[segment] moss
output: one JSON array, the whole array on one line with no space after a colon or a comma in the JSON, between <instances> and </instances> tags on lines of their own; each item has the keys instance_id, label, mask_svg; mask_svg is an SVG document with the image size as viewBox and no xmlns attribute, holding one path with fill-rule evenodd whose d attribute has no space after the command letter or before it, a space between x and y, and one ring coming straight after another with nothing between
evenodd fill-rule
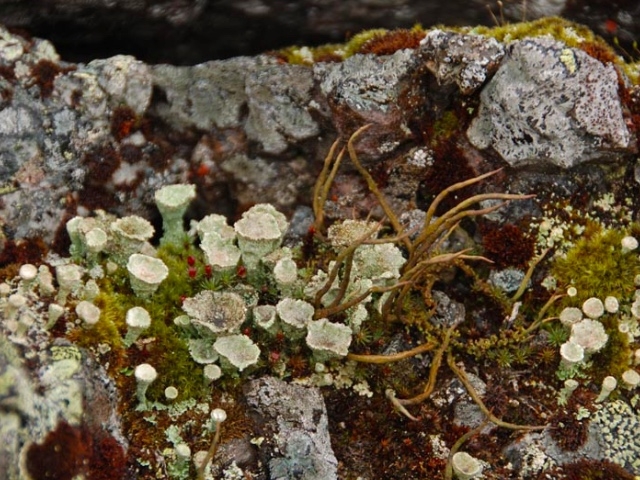
<instances>
[{"instance_id":1,"label":"moss","mask_svg":"<svg viewBox=\"0 0 640 480\"><path fill-rule=\"evenodd\" d=\"M601 383L605 376L611 375L620 380L623 372L629 368L629 362L632 357L633 349L629 341L628 334L620 332L618 328L618 318L615 316L606 316L602 318L602 322L609 337L606 345L594 358L594 382Z\"/></svg>"},{"instance_id":2,"label":"moss","mask_svg":"<svg viewBox=\"0 0 640 480\"><path fill-rule=\"evenodd\" d=\"M612 58L619 59L612 48L602 39L586 26L569 21L559 17L546 17L529 22L510 23L494 27L480 26L464 29L468 33L479 34L492 37L501 42L507 43L526 38L548 36L563 42L568 46L582 49L584 45L597 45L610 53Z\"/></svg>"},{"instance_id":3,"label":"moss","mask_svg":"<svg viewBox=\"0 0 640 480\"><path fill-rule=\"evenodd\" d=\"M629 299L635 291L634 277L640 273L640 260L634 252L623 253L621 246L621 240L627 234L624 230L601 230L601 231L578 241L566 254L563 258L556 258L551 265L551 272L557 280L560 287L574 286L577 290L577 296L572 300L579 306L589 297L597 297L603 299L607 296L614 296L620 300Z\"/></svg>"},{"instance_id":4,"label":"moss","mask_svg":"<svg viewBox=\"0 0 640 480\"><path fill-rule=\"evenodd\" d=\"M482 242L485 256L494 262L497 268L513 267L522 269L526 268L534 253L534 239L528 236L518 227L512 224L507 224L500 226L491 225L487 223L483 226L482 231L483 235Z\"/></svg>"},{"instance_id":5,"label":"moss","mask_svg":"<svg viewBox=\"0 0 640 480\"><path fill-rule=\"evenodd\" d=\"M461 125L459 120L455 112L451 110L447 110L437 119L435 121L433 125L433 130L431 138L431 144L436 145L441 142L448 140L451 136L458 131Z\"/></svg>"},{"instance_id":6,"label":"moss","mask_svg":"<svg viewBox=\"0 0 640 480\"><path fill-rule=\"evenodd\" d=\"M374 37L362 44L358 52L363 54L386 55L390 55L399 50L406 49L415 49L419 47L421 41L425 36L425 32L419 25L411 29L399 29L387 32L383 34Z\"/></svg>"}]
</instances>

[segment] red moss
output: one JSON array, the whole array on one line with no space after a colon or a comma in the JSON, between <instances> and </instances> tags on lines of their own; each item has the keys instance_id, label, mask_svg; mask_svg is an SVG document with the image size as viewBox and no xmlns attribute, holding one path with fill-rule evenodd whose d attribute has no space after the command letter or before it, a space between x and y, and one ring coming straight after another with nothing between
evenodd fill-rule
<instances>
[{"instance_id":1,"label":"red moss","mask_svg":"<svg viewBox=\"0 0 640 480\"><path fill-rule=\"evenodd\" d=\"M42 59L31 68L31 75L33 79L32 85L37 85L40 90L41 97L46 98L50 97L53 91L55 78L61 73L65 73L75 69L75 67L64 68L50 60Z\"/></svg>"},{"instance_id":2,"label":"red moss","mask_svg":"<svg viewBox=\"0 0 640 480\"><path fill-rule=\"evenodd\" d=\"M494 262L498 268L513 267L522 269L526 268L534 252L534 240L526 235L521 229L516 226L511 224L507 224L500 227L495 227L484 224L481 230L483 234L482 242L485 256Z\"/></svg>"},{"instance_id":3,"label":"red moss","mask_svg":"<svg viewBox=\"0 0 640 480\"><path fill-rule=\"evenodd\" d=\"M584 42L579 45L579 48L592 57L598 60L603 63L614 63L617 59L617 57L613 51L605 45L595 42Z\"/></svg>"},{"instance_id":4,"label":"red moss","mask_svg":"<svg viewBox=\"0 0 640 480\"><path fill-rule=\"evenodd\" d=\"M91 439L80 429L74 427L65 422L60 422L55 430L48 433L42 444L34 444L29 447L26 456L26 467L31 476L36 480L69 480L81 473L87 460L91 454Z\"/></svg>"},{"instance_id":5,"label":"red moss","mask_svg":"<svg viewBox=\"0 0 640 480\"><path fill-rule=\"evenodd\" d=\"M111 116L110 131L114 138L119 141L128 136L137 128L139 122L137 116L133 110L127 106L120 106L115 108Z\"/></svg>"},{"instance_id":6,"label":"red moss","mask_svg":"<svg viewBox=\"0 0 640 480\"><path fill-rule=\"evenodd\" d=\"M88 480L107 480L124 478L126 463L125 451L119 443L110 435L103 431L93 432L85 426L74 427L63 421L57 424L55 431L49 432L42 443L31 445L27 451L26 458L26 468L34 480L69 480L79 475L85 474Z\"/></svg>"},{"instance_id":7,"label":"red moss","mask_svg":"<svg viewBox=\"0 0 640 480\"><path fill-rule=\"evenodd\" d=\"M338 63L343 61L343 58L339 54L331 52L323 52L318 54L318 55L314 57L314 62L319 63L321 62L326 63Z\"/></svg>"},{"instance_id":8,"label":"red moss","mask_svg":"<svg viewBox=\"0 0 640 480\"><path fill-rule=\"evenodd\" d=\"M456 183L476 177L477 173L470 167L461 149L449 141L445 143L437 146L434 150L434 163L421 183L418 192L419 197L418 199L419 203L424 203L421 207L425 207L443 190ZM453 207L463 200L475 194L475 186L470 186L455 192L447 197L441 202L436 214L440 215Z\"/></svg>"},{"instance_id":9,"label":"red moss","mask_svg":"<svg viewBox=\"0 0 640 480\"><path fill-rule=\"evenodd\" d=\"M101 433L98 439L94 440L92 455L88 467L88 476L89 480L101 480L124 479L127 460L123 447L111 436L105 433Z\"/></svg>"},{"instance_id":10,"label":"red moss","mask_svg":"<svg viewBox=\"0 0 640 480\"><path fill-rule=\"evenodd\" d=\"M426 34L423 32L404 29L399 29L376 36L362 45L358 53L366 54L385 55L389 55L394 53L399 50L406 49L416 49Z\"/></svg>"},{"instance_id":11,"label":"red moss","mask_svg":"<svg viewBox=\"0 0 640 480\"><path fill-rule=\"evenodd\" d=\"M44 241L40 238L28 239L16 241L10 240L6 240L4 247L0 253L0 269L9 265L21 265L27 263L40 264L48 249Z\"/></svg>"},{"instance_id":12,"label":"red moss","mask_svg":"<svg viewBox=\"0 0 640 480\"><path fill-rule=\"evenodd\" d=\"M551 478L559 480L634 480L635 476L620 466L607 460L591 460L583 459L570 464L562 465L540 473L537 480L545 480Z\"/></svg>"}]
</instances>

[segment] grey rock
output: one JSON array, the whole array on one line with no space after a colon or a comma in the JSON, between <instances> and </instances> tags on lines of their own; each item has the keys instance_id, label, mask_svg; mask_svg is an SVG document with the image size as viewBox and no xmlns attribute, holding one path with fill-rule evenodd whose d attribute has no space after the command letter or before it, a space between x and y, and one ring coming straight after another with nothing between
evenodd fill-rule
<instances>
[{"instance_id":1,"label":"grey rock","mask_svg":"<svg viewBox=\"0 0 640 480\"><path fill-rule=\"evenodd\" d=\"M95 70L99 84L108 95L112 106L127 105L138 115L144 114L150 104L152 89L152 80L150 67L130 56L119 55L103 60L95 60L89 63L87 67Z\"/></svg>"},{"instance_id":2,"label":"grey rock","mask_svg":"<svg viewBox=\"0 0 640 480\"><path fill-rule=\"evenodd\" d=\"M362 134L363 139L369 136L383 137L384 143L376 142L377 152L391 152L403 141L410 137L410 131L406 122L405 114L400 107L400 97L409 86L411 74L416 64L416 59L412 50L400 50L388 56L355 55L340 63L318 63L314 65L314 76L324 97L328 99L338 130L348 135L354 131L354 119L359 119L361 124L374 122L375 127Z\"/></svg>"},{"instance_id":3,"label":"grey rock","mask_svg":"<svg viewBox=\"0 0 640 480\"><path fill-rule=\"evenodd\" d=\"M296 65L283 65L262 68L251 73L247 78L246 89L249 111L245 126L245 130L248 138L260 143L264 153L275 154L281 154L292 144L318 135L320 131L318 126L306 108L311 100L311 93L313 86L312 72L310 68Z\"/></svg>"},{"instance_id":4,"label":"grey rock","mask_svg":"<svg viewBox=\"0 0 640 480\"><path fill-rule=\"evenodd\" d=\"M117 440L125 451L128 445L121 432L116 406L116 390L113 382L102 367L85 352L65 340L56 340L51 345L43 328L45 320L33 311L34 321L27 335L18 335L8 332L6 322L0 326L0 439L0 465L5 479L12 480L30 478L24 470L24 462L20 460L33 443L39 443L51 432L55 430L60 422L65 422L74 427L84 426L93 432L107 433ZM85 415L88 410L91 414Z\"/></svg>"},{"instance_id":5,"label":"grey rock","mask_svg":"<svg viewBox=\"0 0 640 480\"><path fill-rule=\"evenodd\" d=\"M548 430L529 433L508 446L504 451L505 457L513 464L515 469L520 472L521 478L529 478L536 475L544 469L556 465L568 464L582 459L593 460L607 460L617 464L636 475L640 474L640 442L637 437L638 428L640 428L640 417L628 403L620 399L613 401L607 401L599 405L597 411L581 421L588 422L588 434L585 443L574 451L565 451L556 444Z\"/></svg>"},{"instance_id":6,"label":"grey rock","mask_svg":"<svg viewBox=\"0 0 640 480\"><path fill-rule=\"evenodd\" d=\"M207 62L193 67L178 67L170 65L157 65L152 68L153 83L164 95L167 101L157 101L154 105L154 112L170 124L180 128L193 127L203 130L208 130L214 127L221 128L241 127L242 115L247 103L245 87L247 74L275 61L261 56L253 58L239 57L227 60Z\"/></svg>"},{"instance_id":7,"label":"grey rock","mask_svg":"<svg viewBox=\"0 0 640 480\"><path fill-rule=\"evenodd\" d=\"M492 270L489 276L489 282L498 289L508 294L516 292L524 279L526 273L521 270L513 268L507 268L502 270Z\"/></svg>"},{"instance_id":8,"label":"grey rock","mask_svg":"<svg viewBox=\"0 0 640 480\"><path fill-rule=\"evenodd\" d=\"M432 293L432 297L436 305L436 309L434 315L428 320L433 324L437 326L447 328L460 323L465 320L465 307L462 303L455 301L450 298L442 291L434 290Z\"/></svg>"},{"instance_id":9,"label":"grey rock","mask_svg":"<svg viewBox=\"0 0 640 480\"><path fill-rule=\"evenodd\" d=\"M450 398L457 398L454 405L454 424L468 427L471 429L479 427L485 420L486 416L475 402L471 398L463 385L458 379L454 379L450 384L445 394ZM476 375L470 372L465 372L469 381L479 395L484 396L487 390L487 384ZM481 430L486 433L496 427L489 422L486 427Z\"/></svg>"},{"instance_id":10,"label":"grey rock","mask_svg":"<svg viewBox=\"0 0 640 480\"><path fill-rule=\"evenodd\" d=\"M476 35L465 35L439 30L432 30L421 42L421 46L418 53L441 85L456 84L463 94L469 95L479 88L496 70L505 53L505 47L492 38Z\"/></svg>"},{"instance_id":11,"label":"grey rock","mask_svg":"<svg viewBox=\"0 0 640 480\"><path fill-rule=\"evenodd\" d=\"M257 423L263 425L265 440L260 447L260 454L264 462L268 464L271 479L331 480L337 478L337 460L332 450L328 431L327 414L323 399L318 389L305 387L287 383L272 377L265 377L248 382L245 388L246 401L257 417Z\"/></svg>"},{"instance_id":12,"label":"grey rock","mask_svg":"<svg viewBox=\"0 0 640 480\"><path fill-rule=\"evenodd\" d=\"M545 37L514 42L498 71L482 91L479 112L467 132L468 138L475 147L482 149L493 147L511 166L532 165L554 165L566 169L584 162L605 157L615 158L619 152L632 152L635 143L625 123L618 93L618 77L612 64L604 65L580 50L566 47L563 43Z\"/></svg>"}]
</instances>

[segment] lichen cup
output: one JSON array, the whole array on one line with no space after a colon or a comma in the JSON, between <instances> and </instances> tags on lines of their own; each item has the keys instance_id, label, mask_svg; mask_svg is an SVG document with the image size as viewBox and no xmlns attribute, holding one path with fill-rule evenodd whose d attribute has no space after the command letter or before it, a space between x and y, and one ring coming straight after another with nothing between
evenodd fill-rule
<instances>
[{"instance_id":1,"label":"lichen cup","mask_svg":"<svg viewBox=\"0 0 640 480\"><path fill-rule=\"evenodd\" d=\"M139 298L146 299L150 298L156 291L161 283L168 275L168 269L162 260L142 254L134 254L129 257L127 264L127 269L129 273L130 284L135 293Z\"/></svg>"}]
</instances>

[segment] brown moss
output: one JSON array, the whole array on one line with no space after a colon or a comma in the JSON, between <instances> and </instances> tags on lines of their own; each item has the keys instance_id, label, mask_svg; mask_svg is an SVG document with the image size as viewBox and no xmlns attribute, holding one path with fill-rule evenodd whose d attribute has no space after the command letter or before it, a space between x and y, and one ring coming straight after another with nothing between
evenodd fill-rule
<instances>
[{"instance_id":1,"label":"brown moss","mask_svg":"<svg viewBox=\"0 0 640 480\"><path fill-rule=\"evenodd\" d=\"M380 34L375 36L362 45L358 52L362 54L389 55L394 53L399 50L406 49L415 49L419 47L420 42L425 36L425 32L421 31L404 29L399 29Z\"/></svg>"},{"instance_id":2,"label":"brown moss","mask_svg":"<svg viewBox=\"0 0 640 480\"><path fill-rule=\"evenodd\" d=\"M119 167L121 163L121 158L118 152L114 148L109 145L103 145L86 154L82 159L82 163L86 166L87 170L84 188L78 192L79 196L79 203L91 210L102 208L106 208L115 204L116 202L114 194L106 189L105 185L113 174Z\"/></svg>"},{"instance_id":3,"label":"brown moss","mask_svg":"<svg viewBox=\"0 0 640 480\"><path fill-rule=\"evenodd\" d=\"M32 81L31 85L39 86L41 98L46 98L50 97L53 91L55 78L60 74L75 70L75 67L70 67L64 68L56 63L46 59L42 59L32 67L31 71Z\"/></svg>"},{"instance_id":4,"label":"brown moss","mask_svg":"<svg viewBox=\"0 0 640 480\"><path fill-rule=\"evenodd\" d=\"M4 65L0 65L0 76L1 76L5 79L11 83L15 83L16 79L15 71L13 66Z\"/></svg>"},{"instance_id":5,"label":"brown moss","mask_svg":"<svg viewBox=\"0 0 640 480\"><path fill-rule=\"evenodd\" d=\"M560 448L566 451L576 451L586 442L588 435L588 429L589 423L586 419L578 420L576 417L579 408L592 403L594 395L579 388L570 396L566 406L558 408L550 420L550 427L549 431L552 438Z\"/></svg>"},{"instance_id":6,"label":"brown moss","mask_svg":"<svg viewBox=\"0 0 640 480\"><path fill-rule=\"evenodd\" d=\"M485 223L480 229L483 235L482 242L485 256L494 262L497 268L513 267L522 269L526 268L534 252L535 241L524 233L521 229L512 224L508 224L501 226L496 226Z\"/></svg>"},{"instance_id":7,"label":"brown moss","mask_svg":"<svg viewBox=\"0 0 640 480\"><path fill-rule=\"evenodd\" d=\"M56 430L49 432L42 443L31 445L27 451L26 458L26 468L33 478L40 480L70 480L82 472L84 464L91 455L91 445L90 438L80 429L74 427L63 421L58 424Z\"/></svg>"},{"instance_id":8,"label":"brown moss","mask_svg":"<svg viewBox=\"0 0 640 480\"><path fill-rule=\"evenodd\" d=\"M30 263L38 265L42 263L43 258L48 251L46 244L40 237L33 239L27 239L15 241L11 240L6 241L3 249L0 253L0 278L10 278L16 274L19 267L26 263ZM12 269L16 271L7 270Z\"/></svg>"},{"instance_id":9,"label":"brown moss","mask_svg":"<svg viewBox=\"0 0 640 480\"><path fill-rule=\"evenodd\" d=\"M594 460L582 459L570 464L555 467L550 470L545 470L538 475L538 480L545 480L551 478L559 480L632 480L638 478L620 466L607 460Z\"/></svg>"},{"instance_id":10,"label":"brown moss","mask_svg":"<svg viewBox=\"0 0 640 480\"><path fill-rule=\"evenodd\" d=\"M470 167L461 149L450 141L434 148L434 163L425 176L418 189L418 208L427 207L431 202L441 191L454 184L477 176L476 172ZM440 215L449 210L463 200L475 194L476 190L475 186L470 186L459 190L445 198L440 204L436 215Z\"/></svg>"},{"instance_id":11,"label":"brown moss","mask_svg":"<svg viewBox=\"0 0 640 480\"><path fill-rule=\"evenodd\" d=\"M139 123L137 116L131 108L127 106L119 106L114 109L111 116L110 129L111 133L116 140L120 141L124 138L129 136L137 127Z\"/></svg>"}]
</instances>

